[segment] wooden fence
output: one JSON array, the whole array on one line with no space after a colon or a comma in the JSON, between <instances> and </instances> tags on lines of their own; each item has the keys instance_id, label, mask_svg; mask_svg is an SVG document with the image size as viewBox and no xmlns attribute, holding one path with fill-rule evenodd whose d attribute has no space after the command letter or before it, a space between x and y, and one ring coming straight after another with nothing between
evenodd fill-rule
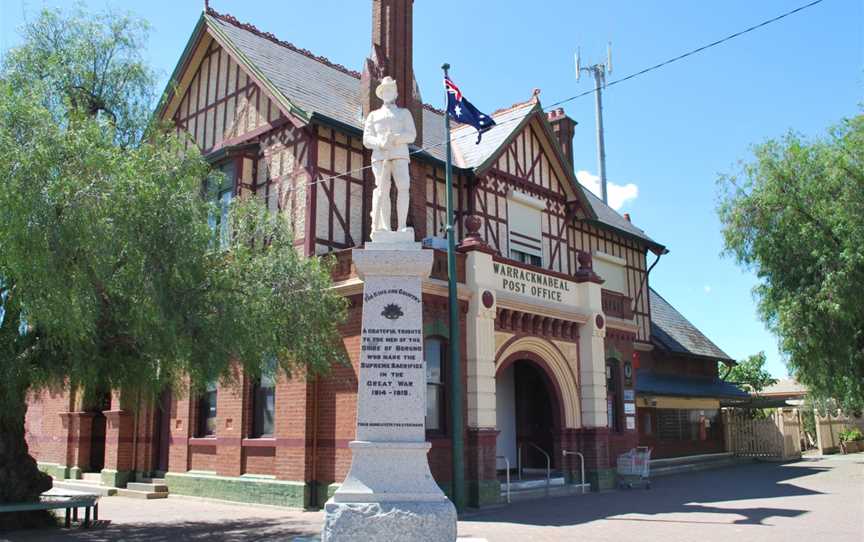
<instances>
[{"instance_id":1,"label":"wooden fence","mask_svg":"<svg viewBox=\"0 0 864 542\"><path fill-rule=\"evenodd\" d=\"M767 417L755 416L753 411L741 409L723 409L723 418L726 441L726 450L738 456L751 457L760 457L777 460L787 460L801 457L801 420L797 409L772 409Z\"/></svg>"}]
</instances>

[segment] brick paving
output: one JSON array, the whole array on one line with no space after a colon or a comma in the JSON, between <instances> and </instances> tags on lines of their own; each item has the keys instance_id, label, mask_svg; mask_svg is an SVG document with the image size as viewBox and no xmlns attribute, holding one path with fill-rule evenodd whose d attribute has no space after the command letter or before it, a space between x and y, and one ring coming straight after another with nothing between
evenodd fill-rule
<instances>
[{"instance_id":1,"label":"brick paving","mask_svg":"<svg viewBox=\"0 0 864 542\"><path fill-rule=\"evenodd\" d=\"M460 536L485 537L489 542L556 541L697 541L701 542L758 540L768 542L794 540L857 542L864 540L864 453L807 460L789 464L756 464L657 479L651 490L631 490L527 502L467 514L458 527ZM303 512L263 506L241 505L179 497L150 501L112 497L103 499L100 516L110 522L90 531L60 530L0 534L0 541L96 541L121 540L149 542L213 540L217 541L290 540L295 536L314 535L321 528L321 512Z\"/></svg>"}]
</instances>

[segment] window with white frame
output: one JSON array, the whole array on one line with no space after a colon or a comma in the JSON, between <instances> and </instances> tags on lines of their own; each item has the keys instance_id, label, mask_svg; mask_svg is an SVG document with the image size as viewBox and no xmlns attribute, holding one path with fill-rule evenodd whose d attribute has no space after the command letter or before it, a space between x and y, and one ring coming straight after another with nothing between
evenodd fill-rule
<instances>
[{"instance_id":1,"label":"window with white frame","mask_svg":"<svg viewBox=\"0 0 864 542\"><path fill-rule=\"evenodd\" d=\"M593 269L604 281L603 288L613 291L626 294L628 291L627 287L626 268L626 260L600 251L596 250L592 252L593 256Z\"/></svg>"},{"instance_id":2,"label":"window with white frame","mask_svg":"<svg viewBox=\"0 0 864 542\"><path fill-rule=\"evenodd\" d=\"M441 433L445 430L444 419L445 412L444 405L445 382L443 377L446 342L439 338L426 338L424 346L424 352L426 364L427 390L427 399L425 425L427 432Z\"/></svg>"},{"instance_id":3,"label":"window with white frame","mask_svg":"<svg viewBox=\"0 0 864 542\"><path fill-rule=\"evenodd\" d=\"M221 248L227 248L229 241L229 230L228 215L235 191L235 173L236 169L234 160L230 160L214 169L214 173L209 176L206 182L206 190L207 198L216 204L218 211L211 213L208 220L211 229L218 232Z\"/></svg>"},{"instance_id":4,"label":"window with white frame","mask_svg":"<svg viewBox=\"0 0 864 542\"><path fill-rule=\"evenodd\" d=\"M512 191L508 197L509 258L542 268L543 262L543 255L541 221L541 212L544 207L544 201L520 192Z\"/></svg>"}]
</instances>

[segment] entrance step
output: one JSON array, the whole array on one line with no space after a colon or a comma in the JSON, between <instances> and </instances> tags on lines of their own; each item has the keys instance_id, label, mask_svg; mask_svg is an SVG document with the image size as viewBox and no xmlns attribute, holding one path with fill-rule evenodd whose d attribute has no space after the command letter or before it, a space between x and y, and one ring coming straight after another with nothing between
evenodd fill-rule
<instances>
[{"instance_id":1,"label":"entrance step","mask_svg":"<svg viewBox=\"0 0 864 542\"><path fill-rule=\"evenodd\" d=\"M55 480L53 483L53 488L60 489L65 489L103 496L112 496L117 494L118 490L117 488L109 487L105 487L99 484L82 480Z\"/></svg>"},{"instance_id":2,"label":"entrance step","mask_svg":"<svg viewBox=\"0 0 864 542\"><path fill-rule=\"evenodd\" d=\"M101 484L101 473L97 472L84 472L81 479L84 481L97 483Z\"/></svg>"},{"instance_id":3,"label":"entrance step","mask_svg":"<svg viewBox=\"0 0 864 542\"><path fill-rule=\"evenodd\" d=\"M731 453L718 453L716 454L706 454L673 458L657 459L651 460L649 472L650 477L660 477L683 473L692 472L733 466L751 462L753 460L749 458L740 458L736 457Z\"/></svg>"},{"instance_id":4,"label":"entrance step","mask_svg":"<svg viewBox=\"0 0 864 542\"><path fill-rule=\"evenodd\" d=\"M510 494L511 502L515 502L552 497L559 497L577 495L587 491L583 490L582 486L578 484L566 484L564 478L555 478L550 480L549 488L546 487L546 479L515 482L511 482L511 490ZM501 489L500 502L506 503L507 494L506 487L506 483L503 483Z\"/></svg>"},{"instance_id":5,"label":"entrance step","mask_svg":"<svg viewBox=\"0 0 864 542\"><path fill-rule=\"evenodd\" d=\"M128 482L126 488L126 489L136 491L159 493L168 493L168 486L163 483L157 483L153 482L149 483L137 482Z\"/></svg>"},{"instance_id":6,"label":"entrance step","mask_svg":"<svg viewBox=\"0 0 864 542\"><path fill-rule=\"evenodd\" d=\"M165 491L153 491L128 489L128 486L135 485L151 485L149 484L132 484L128 484L126 489L117 489L117 495L124 497L144 499L148 500L155 499L167 498L168 494L167 487Z\"/></svg>"}]
</instances>

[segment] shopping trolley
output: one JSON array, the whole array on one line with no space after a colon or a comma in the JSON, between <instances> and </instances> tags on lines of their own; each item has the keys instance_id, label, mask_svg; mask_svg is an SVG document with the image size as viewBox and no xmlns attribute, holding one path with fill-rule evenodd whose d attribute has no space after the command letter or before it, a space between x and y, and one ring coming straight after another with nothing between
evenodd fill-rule
<instances>
[{"instance_id":1,"label":"shopping trolley","mask_svg":"<svg viewBox=\"0 0 864 542\"><path fill-rule=\"evenodd\" d=\"M618 482L619 488L633 488L639 486L650 489L651 485L649 474L651 448L647 447L638 447L618 456L617 466Z\"/></svg>"}]
</instances>

